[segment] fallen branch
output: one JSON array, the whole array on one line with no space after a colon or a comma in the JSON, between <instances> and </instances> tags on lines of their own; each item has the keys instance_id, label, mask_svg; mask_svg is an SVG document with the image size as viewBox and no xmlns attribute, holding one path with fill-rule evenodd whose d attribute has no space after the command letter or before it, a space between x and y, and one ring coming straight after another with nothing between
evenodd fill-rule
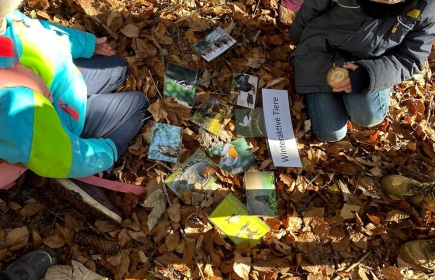
<instances>
[{"instance_id":1,"label":"fallen branch","mask_svg":"<svg viewBox=\"0 0 435 280\"><path fill-rule=\"evenodd\" d=\"M372 253L372 251L368 251L363 255L355 262L348 267L342 272L349 272L354 268L357 266ZM332 280L339 280L341 277L342 276L338 275ZM341 272L340 270L339 272Z\"/></svg>"}]
</instances>

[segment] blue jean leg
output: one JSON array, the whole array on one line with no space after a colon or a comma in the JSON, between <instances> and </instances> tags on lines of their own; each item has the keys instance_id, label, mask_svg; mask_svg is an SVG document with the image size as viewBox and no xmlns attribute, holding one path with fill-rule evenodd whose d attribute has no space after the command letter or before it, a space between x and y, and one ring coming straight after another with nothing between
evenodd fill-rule
<instances>
[{"instance_id":1,"label":"blue jean leg","mask_svg":"<svg viewBox=\"0 0 435 280\"><path fill-rule=\"evenodd\" d=\"M389 103L388 90L368 94L350 94L328 93L316 93L304 94L304 101L307 108L307 114L311 121L311 127L314 134L319 140L324 141L331 142L340 140L344 138L347 132L347 123L349 116L353 122L361 126L366 127L374 126L382 122L388 111Z\"/></svg>"},{"instance_id":2,"label":"blue jean leg","mask_svg":"<svg viewBox=\"0 0 435 280\"><path fill-rule=\"evenodd\" d=\"M309 93L303 95L305 104L307 108L307 114L311 122L311 129L316 138L322 141L331 142L340 140L344 138L347 132L347 124L348 116L343 99L342 94L332 93Z\"/></svg>"},{"instance_id":3,"label":"blue jean leg","mask_svg":"<svg viewBox=\"0 0 435 280\"><path fill-rule=\"evenodd\" d=\"M84 129L81 135L84 138L109 138L115 143L119 156L125 152L129 143L137 134L143 125L142 119L149 114L147 110L149 103L148 98L141 92L136 91L112 93L125 79L127 72L127 63L119 56L106 57L102 56L95 56L89 59L82 59L74 61L82 73L88 88L88 96L86 117Z\"/></svg>"},{"instance_id":4,"label":"blue jean leg","mask_svg":"<svg viewBox=\"0 0 435 280\"><path fill-rule=\"evenodd\" d=\"M348 113L352 121L357 124L364 127L371 127L377 125L383 121L385 117L388 112L389 104L389 97L387 89L382 91L376 92L368 94L349 94L343 95L344 103Z\"/></svg>"}]
</instances>

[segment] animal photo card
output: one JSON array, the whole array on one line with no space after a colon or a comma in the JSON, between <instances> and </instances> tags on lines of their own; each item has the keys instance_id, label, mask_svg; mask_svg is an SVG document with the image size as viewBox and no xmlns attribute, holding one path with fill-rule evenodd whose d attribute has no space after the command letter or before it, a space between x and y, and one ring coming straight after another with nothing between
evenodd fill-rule
<instances>
[{"instance_id":1,"label":"animal photo card","mask_svg":"<svg viewBox=\"0 0 435 280\"><path fill-rule=\"evenodd\" d=\"M238 137L265 137L267 136L265 124L264 115L263 109L235 109L236 132Z\"/></svg>"},{"instance_id":2,"label":"animal photo card","mask_svg":"<svg viewBox=\"0 0 435 280\"><path fill-rule=\"evenodd\" d=\"M245 183L247 206L248 212L250 215L263 216L273 217L277 216L277 209L276 196L274 171L269 171L267 172L245 172Z\"/></svg>"},{"instance_id":3,"label":"animal photo card","mask_svg":"<svg viewBox=\"0 0 435 280\"><path fill-rule=\"evenodd\" d=\"M219 135L226 124L230 121L231 117L232 110L232 106L228 104L224 104L216 98L209 98L207 102L201 103L195 112L192 117L192 122L202 127L211 133Z\"/></svg>"},{"instance_id":4,"label":"animal photo card","mask_svg":"<svg viewBox=\"0 0 435 280\"><path fill-rule=\"evenodd\" d=\"M189 68L179 65L172 63L168 63L165 82L164 81L163 95L174 98L180 103L189 107L193 106L196 88L198 70Z\"/></svg>"},{"instance_id":5,"label":"animal photo card","mask_svg":"<svg viewBox=\"0 0 435 280\"><path fill-rule=\"evenodd\" d=\"M230 142L220 146L214 147L209 149L210 155L217 155L221 156L218 166L223 169L233 174L237 174L247 170L251 167L258 165L254 157L251 153L246 141L243 137L238 139Z\"/></svg>"},{"instance_id":6,"label":"animal photo card","mask_svg":"<svg viewBox=\"0 0 435 280\"><path fill-rule=\"evenodd\" d=\"M251 247L255 246L261 239L269 231L269 227L259 218L254 216L249 216L245 205L238 199L230 193L224 199L215 209L208 218L210 222L214 224L232 241L236 244L246 241L249 241Z\"/></svg>"},{"instance_id":7,"label":"animal photo card","mask_svg":"<svg viewBox=\"0 0 435 280\"><path fill-rule=\"evenodd\" d=\"M178 162L178 160L181 149L182 129L179 127L162 123L155 122L153 126L152 136L149 151L148 158L151 159L170 162Z\"/></svg>"},{"instance_id":8,"label":"animal photo card","mask_svg":"<svg viewBox=\"0 0 435 280\"><path fill-rule=\"evenodd\" d=\"M236 43L236 42L225 30L218 26L213 32L209 34L203 39L198 42L191 47L206 60L211 61L212 60L224 52Z\"/></svg>"},{"instance_id":9,"label":"animal photo card","mask_svg":"<svg viewBox=\"0 0 435 280\"><path fill-rule=\"evenodd\" d=\"M197 149L180 167L165 180L165 184L181 199L184 200L182 193L195 187L199 187L203 189L213 189L218 186L215 182L216 182L217 178L216 176L204 177L202 175L206 167L215 166L212 160L201 150Z\"/></svg>"},{"instance_id":10,"label":"animal photo card","mask_svg":"<svg viewBox=\"0 0 435 280\"><path fill-rule=\"evenodd\" d=\"M249 108L255 108L256 93L258 86L258 77L250 75L243 73L235 73L232 80L230 98L230 103Z\"/></svg>"}]
</instances>

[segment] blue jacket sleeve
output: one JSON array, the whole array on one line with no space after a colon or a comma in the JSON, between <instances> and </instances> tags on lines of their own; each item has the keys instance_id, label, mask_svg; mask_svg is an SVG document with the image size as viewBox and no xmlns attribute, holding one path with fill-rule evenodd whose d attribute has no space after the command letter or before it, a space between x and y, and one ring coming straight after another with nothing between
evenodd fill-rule
<instances>
[{"instance_id":1,"label":"blue jacket sleeve","mask_svg":"<svg viewBox=\"0 0 435 280\"><path fill-rule=\"evenodd\" d=\"M90 33L67 27L59 25L45 21L40 21L45 28L50 29L56 32L60 36L66 39L70 47L73 59L81 57L86 58L90 58L93 54L95 49L96 43L96 36Z\"/></svg>"},{"instance_id":2,"label":"blue jacket sleeve","mask_svg":"<svg viewBox=\"0 0 435 280\"><path fill-rule=\"evenodd\" d=\"M25 21L30 23L30 25L35 24L41 24L44 28L49 29L55 32L58 36L62 38L64 42L68 45L72 54L73 59L81 57L86 58L90 58L93 54L95 50L96 42L96 36L90 33L79 30L72 28L60 25L43 20L37 20L31 19L26 16L18 11L14 11L13 15L15 18L19 18Z\"/></svg>"}]
</instances>

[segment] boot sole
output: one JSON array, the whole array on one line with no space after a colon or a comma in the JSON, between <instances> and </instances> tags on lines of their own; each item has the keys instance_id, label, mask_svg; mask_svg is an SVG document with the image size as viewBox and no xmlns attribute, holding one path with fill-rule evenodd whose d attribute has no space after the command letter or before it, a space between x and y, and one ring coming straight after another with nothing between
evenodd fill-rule
<instances>
[{"instance_id":1,"label":"boot sole","mask_svg":"<svg viewBox=\"0 0 435 280\"><path fill-rule=\"evenodd\" d=\"M79 187L71 181L67 179L50 179L50 184L62 197L70 202L74 205L81 211L87 214L89 214L96 218L100 218L101 215L116 223L121 224L122 220L122 217L106 208L106 207L93 198Z\"/></svg>"},{"instance_id":2,"label":"boot sole","mask_svg":"<svg viewBox=\"0 0 435 280\"><path fill-rule=\"evenodd\" d=\"M415 262L412 258L413 257L409 257L407 252L404 246L402 245L403 246L399 247L399 255L402 259L404 261L412 267L416 269L420 270L426 273L430 273L434 271L429 268L425 267L416 263Z\"/></svg>"}]
</instances>

